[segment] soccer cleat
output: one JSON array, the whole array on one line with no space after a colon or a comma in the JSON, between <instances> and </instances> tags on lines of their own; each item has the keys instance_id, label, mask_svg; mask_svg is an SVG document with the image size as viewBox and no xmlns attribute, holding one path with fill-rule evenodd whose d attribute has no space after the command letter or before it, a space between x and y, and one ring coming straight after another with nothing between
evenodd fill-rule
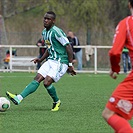
<instances>
[{"instance_id":1,"label":"soccer cleat","mask_svg":"<svg viewBox=\"0 0 133 133\"><path fill-rule=\"evenodd\" d=\"M52 107L51 111L58 111L59 109L60 104L61 106L61 101L59 99L58 101L53 103L53 107Z\"/></svg>"},{"instance_id":2,"label":"soccer cleat","mask_svg":"<svg viewBox=\"0 0 133 133\"><path fill-rule=\"evenodd\" d=\"M20 104L21 100L18 99L17 96L7 91L6 94L9 99L16 105Z\"/></svg>"}]
</instances>

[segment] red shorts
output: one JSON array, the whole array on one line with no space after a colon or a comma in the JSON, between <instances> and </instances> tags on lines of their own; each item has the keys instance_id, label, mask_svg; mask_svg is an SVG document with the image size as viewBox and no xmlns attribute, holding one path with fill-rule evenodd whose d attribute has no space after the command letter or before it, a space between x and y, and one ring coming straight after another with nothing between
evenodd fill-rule
<instances>
[{"instance_id":1,"label":"red shorts","mask_svg":"<svg viewBox=\"0 0 133 133\"><path fill-rule=\"evenodd\" d=\"M107 101L106 107L112 111L113 111L117 114L123 117L128 120L132 119L133 113L133 105L131 109L128 113L126 113L118 107L118 102L122 99L114 98L116 97L111 97L108 102ZM112 99L114 100L111 100ZM132 104L131 103L131 105L132 105Z\"/></svg>"},{"instance_id":2,"label":"red shorts","mask_svg":"<svg viewBox=\"0 0 133 133\"><path fill-rule=\"evenodd\" d=\"M132 118L133 114L133 69L130 74L118 85L112 94L112 95L109 100L106 106L109 109L120 115L126 119L130 120ZM125 105L125 106L129 105L131 110L127 113L123 112L123 110L120 110L122 109L118 107L118 102L121 101L123 100L127 101L127 105ZM113 98L115 99L112 99Z\"/></svg>"}]
</instances>

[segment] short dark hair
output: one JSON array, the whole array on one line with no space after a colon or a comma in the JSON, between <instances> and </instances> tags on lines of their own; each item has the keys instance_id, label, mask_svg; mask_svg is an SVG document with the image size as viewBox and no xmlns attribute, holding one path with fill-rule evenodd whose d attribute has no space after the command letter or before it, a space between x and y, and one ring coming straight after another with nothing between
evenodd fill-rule
<instances>
[{"instance_id":1,"label":"short dark hair","mask_svg":"<svg viewBox=\"0 0 133 133\"><path fill-rule=\"evenodd\" d=\"M133 8L133 0L129 0L130 3Z\"/></svg>"},{"instance_id":2,"label":"short dark hair","mask_svg":"<svg viewBox=\"0 0 133 133\"><path fill-rule=\"evenodd\" d=\"M56 14L52 11L48 11L47 14L51 14L53 17L53 19L56 19Z\"/></svg>"}]
</instances>

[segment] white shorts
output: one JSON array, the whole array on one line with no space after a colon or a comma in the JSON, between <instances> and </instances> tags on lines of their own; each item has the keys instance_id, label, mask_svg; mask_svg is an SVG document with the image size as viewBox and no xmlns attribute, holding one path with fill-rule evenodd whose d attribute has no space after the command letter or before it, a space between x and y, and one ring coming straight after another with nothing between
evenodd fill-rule
<instances>
[{"instance_id":1,"label":"white shorts","mask_svg":"<svg viewBox=\"0 0 133 133\"><path fill-rule=\"evenodd\" d=\"M39 75L40 74L45 78L47 76L49 76L56 82L65 74L68 68L68 65L60 63L61 62L53 60L49 60L43 63L43 64L38 71Z\"/></svg>"}]
</instances>

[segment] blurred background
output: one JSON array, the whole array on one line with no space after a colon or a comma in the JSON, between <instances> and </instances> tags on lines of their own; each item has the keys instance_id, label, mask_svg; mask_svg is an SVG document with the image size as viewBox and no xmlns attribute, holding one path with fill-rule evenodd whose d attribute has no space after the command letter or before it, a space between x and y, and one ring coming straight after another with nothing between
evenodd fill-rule
<instances>
[{"instance_id":1,"label":"blurred background","mask_svg":"<svg viewBox=\"0 0 133 133\"><path fill-rule=\"evenodd\" d=\"M128 0L0 0L0 45L35 45L37 41L41 36L41 33L43 29L43 17L45 13L50 10L54 11L56 13L57 17L56 21L56 25L62 29L67 33L67 31L72 30L79 39L81 46L87 45L102 46L112 46L112 40L115 28L118 22L130 13L128 9ZM106 48L105 53L102 49L98 51L98 63L102 66L109 65L106 59L108 50ZM38 50L29 51L29 49L21 50L23 49L17 49L17 54L22 55L25 51L25 54L37 56L38 54ZM0 48L0 57L1 59L0 64L2 64L2 60L4 55L8 48ZM86 67L85 53L83 50L83 66ZM90 63L90 68L92 64L94 63Z\"/></svg>"}]
</instances>

